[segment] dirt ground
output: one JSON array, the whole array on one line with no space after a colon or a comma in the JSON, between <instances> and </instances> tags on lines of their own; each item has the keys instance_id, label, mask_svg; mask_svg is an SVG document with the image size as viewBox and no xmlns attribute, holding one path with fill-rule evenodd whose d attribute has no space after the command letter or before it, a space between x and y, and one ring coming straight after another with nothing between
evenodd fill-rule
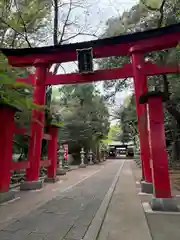
<instances>
[{"instance_id":1,"label":"dirt ground","mask_svg":"<svg viewBox=\"0 0 180 240\"><path fill-rule=\"evenodd\" d=\"M171 187L173 195L180 195L180 169L176 170L178 169L172 170L171 168L169 171L171 183ZM141 170L139 166L134 162L132 165L133 170L134 169L136 181L139 181L141 178Z\"/></svg>"},{"instance_id":2,"label":"dirt ground","mask_svg":"<svg viewBox=\"0 0 180 240\"><path fill-rule=\"evenodd\" d=\"M173 188L177 190L180 191L180 170L169 170L170 177L172 185L172 189Z\"/></svg>"}]
</instances>

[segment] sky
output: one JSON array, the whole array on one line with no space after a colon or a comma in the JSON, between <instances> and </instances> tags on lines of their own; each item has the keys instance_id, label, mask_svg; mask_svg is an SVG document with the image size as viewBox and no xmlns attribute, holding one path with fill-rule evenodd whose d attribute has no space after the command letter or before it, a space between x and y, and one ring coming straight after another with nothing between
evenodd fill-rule
<instances>
[{"instance_id":1,"label":"sky","mask_svg":"<svg viewBox=\"0 0 180 240\"><path fill-rule=\"evenodd\" d=\"M72 19L79 18L79 24L85 25L86 27L87 28L83 31L85 32L90 33L96 33L97 36L100 36L105 31L106 27L106 23L108 19L118 17L116 16L121 16L124 11L128 11L133 5L137 4L138 0L83 0L81 1L86 2L85 6L87 6L86 10L77 8L77 10L73 10L72 15ZM78 42L87 41L95 39L94 37L90 36L89 36L80 35L70 41L73 42ZM66 72L73 72L76 68L77 70L77 65L73 63L65 63L67 64L63 64L63 68L65 68ZM64 73L64 70L60 68L58 73ZM89 14L86 14L86 21L85 18L85 13L84 15L85 10Z\"/></svg>"},{"instance_id":2,"label":"sky","mask_svg":"<svg viewBox=\"0 0 180 240\"><path fill-rule=\"evenodd\" d=\"M87 3L87 8L85 8L85 11L89 13L87 14L86 15L86 23L87 27L86 32L96 32L97 35L100 35L105 31L106 27L106 23L108 19L119 16L125 11L128 11L134 5L138 3L138 1L136 0L85 0L83 1ZM65 63L67 64L63 64L63 69L61 68L60 68L58 73L64 73L64 69L65 69L66 73L74 72L77 68L77 65L74 63ZM82 9L78 9L74 11L73 12L72 18L79 17L80 15L80 21L85 22L85 18L84 10ZM122 92L117 95L116 104L122 104L125 98L129 95L129 91L126 91ZM94 39L92 36L85 36L81 35L73 39L72 42L77 42L86 41ZM102 81L98 85L98 89L103 93Z\"/></svg>"}]
</instances>

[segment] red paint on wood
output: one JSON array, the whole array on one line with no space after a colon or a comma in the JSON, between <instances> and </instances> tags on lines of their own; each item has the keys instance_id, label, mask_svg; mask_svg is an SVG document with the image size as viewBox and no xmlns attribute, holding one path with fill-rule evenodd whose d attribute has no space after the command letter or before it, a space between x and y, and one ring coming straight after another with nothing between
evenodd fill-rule
<instances>
[{"instance_id":1,"label":"red paint on wood","mask_svg":"<svg viewBox=\"0 0 180 240\"><path fill-rule=\"evenodd\" d=\"M64 62L77 61L77 57L76 52L75 50L71 51L58 50L52 54L39 54L29 55L21 57L15 56L9 56L8 59L10 65L18 67L27 66L37 65L45 62L48 64L52 64L55 63ZM111 56L127 55L128 51L132 45L126 44L122 44L120 45L110 46L98 47L93 49L93 54L94 58L99 58ZM41 61L37 64L35 64L35 59L39 59Z\"/></svg>"},{"instance_id":2,"label":"red paint on wood","mask_svg":"<svg viewBox=\"0 0 180 240\"><path fill-rule=\"evenodd\" d=\"M25 83L31 85L33 85L34 87L35 83L35 76L32 74L31 74L26 78L18 78L17 77L16 82L20 82Z\"/></svg>"},{"instance_id":3,"label":"red paint on wood","mask_svg":"<svg viewBox=\"0 0 180 240\"><path fill-rule=\"evenodd\" d=\"M161 97L151 97L148 99L149 113L150 137L151 145L152 162L152 166L154 190L154 194L156 198L170 198L171 196L171 192L169 175L168 170L168 159L166 149L165 133L164 128L164 117Z\"/></svg>"},{"instance_id":4,"label":"red paint on wood","mask_svg":"<svg viewBox=\"0 0 180 240\"><path fill-rule=\"evenodd\" d=\"M16 134L28 135L27 130L24 128L19 128L15 127L14 132Z\"/></svg>"},{"instance_id":5,"label":"red paint on wood","mask_svg":"<svg viewBox=\"0 0 180 240\"><path fill-rule=\"evenodd\" d=\"M144 177L146 182L152 182L151 170L150 165L150 156L149 141L147 125L147 105L145 104L140 105L139 102L139 97L144 94L147 90L147 81L145 73L144 75L144 71L143 67L139 68L139 66L143 66L144 61L144 57L143 54L139 53L133 53L132 56L132 61L134 72L134 85L136 101L136 108L138 120L138 129L140 137L141 162L142 160L143 164L142 165L144 169L143 168Z\"/></svg>"},{"instance_id":6,"label":"red paint on wood","mask_svg":"<svg viewBox=\"0 0 180 240\"><path fill-rule=\"evenodd\" d=\"M50 166L51 165L51 161L49 160L41 160L40 163L41 168L42 167L46 167L45 168Z\"/></svg>"},{"instance_id":7,"label":"red paint on wood","mask_svg":"<svg viewBox=\"0 0 180 240\"><path fill-rule=\"evenodd\" d=\"M12 155L13 140L14 128L14 119L15 111L14 109L7 106L1 106L0 109L0 192L6 192L9 190L10 178L11 165Z\"/></svg>"},{"instance_id":8,"label":"red paint on wood","mask_svg":"<svg viewBox=\"0 0 180 240\"><path fill-rule=\"evenodd\" d=\"M42 141L44 129L44 113L41 109L40 111L34 109L32 112L31 131L31 135L28 154L28 160L30 163L30 168L27 169L26 178L27 181L37 181L39 177L40 163L41 150L42 146ZM44 105L45 103L45 93L46 89L45 88L44 83L46 79L47 70L46 67L42 66L42 67L37 68L36 76L37 78L36 82L36 86L34 89L34 94L33 98L35 103L39 105ZM38 121L34 121L35 118Z\"/></svg>"},{"instance_id":9,"label":"red paint on wood","mask_svg":"<svg viewBox=\"0 0 180 240\"><path fill-rule=\"evenodd\" d=\"M45 85L51 85L68 84L83 83L101 81L111 80L118 79L123 79L128 77L132 77L134 76L131 64L125 64L124 66L120 68L116 68L101 70L97 70L92 73L88 74L81 74L77 73L63 74L53 75L50 73L48 73L47 78ZM148 62L143 63L143 67L144 71L148 76L165 74L172 73L176 73L180 72L180 66L169 66L167 65L163 66L159 66L148 61ZM31 76L30 78L25 78L17 79L17 82L25 82L25 83L34 85L34 77Z\"/></svg>"},{"instance_id":10,"label":"red paint on wood","mask_svg":"<svg viewBox=\"0 0 180 240\"><path fill-rule=\"evenodd\" d=\"M67 74L62 74L56 75L48 74L47 80L46 81L46 85L50 85L69 84L84 83L97 81L110 80L124 78L122 79L132 76L132 68L131 64L126 64L121 68L116 68L112 69L100 70L94 71L94 73L86 74L73 73Z\"/></svg>"},{"instance_id":11,"label":"red paint on wood","mask_svg":"<svg viewBox=\"0 0 180 240\"><path fill-rule=\"evenodd\" d=\"M11 170L15 170L14 171L18 170L25 169L29 168L30 165L28 161L25 161L21 162L11 162Z\"/></svg>"},{"instance_id":12,"label":"red paint on wood","mask_svg":"<svg viewBox=\"0 0 180 240\"><path fill-rule=\"evenodd\" d=\"M151 52L159 50L159 51L161 50L170 48L175 47L177 46L180 38L180 32L173 34L166 35L168 36L162 36L157 38L151 39L153 40L149 39L145 41L140 41L139 43L135 43L133 47L130 50L130 52Z\"/></svg>"},{"instance_id":13,"label":"red paint on wood","mask_svg":"<svg viewBox=\"0 0 180 240\"><path fill-rule=\"evenodd\" d=\"M114 56L125 56L129 55L130 49L135 45L141 46L141 48L144 52L148 52L160 50L167 48L177 47L180 37L180 33L178 32L176 33L168 34L165 36L160 36L149 39L141 40L129 43L128 41L128 43L109 45L98 46L93 48L93 54L94 58L100 58ZM53 53L43 54L35 54L23 56L9 56L8 59L10 65L18 67L27 66L37 66L43 64L49 64L66 62L75 61L77 60L76 51L74 49L70 51L65 50L61 49L56 49Z\"/></svg>"},{"instance_id":14,"label":"red paint on wood","mask_svg":"<svg viewBox=\"0 0 180 240\"><path fill-rule=\"evenodd\" d=\"M54 126L50 126L49 129L49 134L50 134L52 138L48 143L48 159L49 159L51 163L49 167L48 168L48 174L47 172L48 178L52 178L52 179L56 178L57 161L57 157L58 141L58 128Z\"/></svg>"}]
</instances>

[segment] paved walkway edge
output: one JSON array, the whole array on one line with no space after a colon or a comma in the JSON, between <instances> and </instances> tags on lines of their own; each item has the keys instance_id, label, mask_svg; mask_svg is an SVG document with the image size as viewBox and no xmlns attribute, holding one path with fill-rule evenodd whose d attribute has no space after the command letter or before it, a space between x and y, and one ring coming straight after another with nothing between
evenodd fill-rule
<instances>
[{"instance_id":1,"label":"paved walkway edge","mask_svg":"<svg viewBox=\"0 0 180 240\"><path fill-rule=\"evenodd\" d=\"M105 196L105 197L101 204L99 209L96 214L83 239L84 240L96 240L100 231L102 225L108 208L110 202L114 191L120 176L120 174L125 162L125 160L124 160L119 170L115 176L112 184Z\"/></svg>"}]
</instances>

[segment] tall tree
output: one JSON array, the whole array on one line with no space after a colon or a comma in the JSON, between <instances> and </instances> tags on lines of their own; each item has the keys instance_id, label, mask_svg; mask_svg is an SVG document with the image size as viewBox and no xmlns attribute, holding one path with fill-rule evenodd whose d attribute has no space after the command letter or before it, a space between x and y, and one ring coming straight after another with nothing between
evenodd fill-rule
<instances>
[{"instance_id":1,"label":"tall tree","mask_svg":"<svg viewBox=\"0 0 180 240\"><path fill-rule=\"evenodd\" d=\"M34 1L18 0L8 1L0 0L0 47L11 47L16 48L41 46L49 44L60 45L72 41L76 37L80 35L95 36L92 32L87 31L87 24L86 17L88 10L88 5L86 1L78 0L66 0L62 1L58 0L54 0L50 1L46 0L32 0ZM22 84L18 84L21 89L17 88L17 84L14 80L19 76L25 77L30 73L34 73L34 68L26 69L15 69L9 67L5 58L1 54L0 59L1 80L3 78L3 82L1 81L0 89L1 99L4 102L12 102L25 110L23 113L18 115L18 124L26 125L27 128L27 123L30 118L30 111L25 109L30 109L38 106L32 105L32 90ZM46 116L46 122L50 122L52 120L51 111L49 111L51 103L52 88L50 85L47 89L46 103L47 107ZM52 65L51 71L56 74L61 64ZM9 84L13 85L13 88L8 88Z\"/></svg>"},{"instance_id":2,"label":"tall tree","mask_svg":"<svg viewBox=\"0 0 180 240\"><path fill-rule=\"evenodd\" d=\"M109 131L108 136L108 140L113 141L119 141L120 139L121 132L121 128L120 128L119 124L113 124L115 125L111 125Z\"/></svg>"},{"instance_id":3,"label":"tall tree","mask_svg":"<svg viewBox=\"0 0 180 240\"><path fill-rule=\"evenodd\" d=\"M9 48L14 47L12 48L30 47L37 46L40 42L37 38L41 36L44 40L44 35L48 20L51 5L46 1L35 0L31 1L19 0L8 1L0 0L0 48L8 47ZM18 126L27 128L28 132L31 109L39 107L32 103L32 88L26 84L20 83L16 83L16 77L26 77L29 73L33 73L31 68L23 69L16 69L8 66L7 59L0 53L0 75L1 79L0 84L0 100L1 104L10 104L15 106L21 109L22 113L16 114L16 122ZM24 136L16 135L14 140L16 144L14 148L18 148L22 149L27 148L27 141L25 141ZM41 39L41 43L43 42Z\"/></svg>"},{"instance_id":4,"label":"tall tree","mask_svg":"<svg viewBox=\"0 0 180 240\"><path fill-rule=\"evenodd\" d=\"M93 148L108 134L109 126L109 114L103 97L95 88L94 84L85 84L81 85L73 85L63 86L60 90L60 99L55 101L61 106L61 118L64 122L63 126L60 130L60 142L67 141L70 145L70 151L79 153L81 145L88 150L89 148Z\"/></svg>"},{"instance_id":5,"label":"tall tree","mask_svg":"<svg viewBox=\"0 0 180 240\"><path fill-rule=\"evenodd\" d=\"M56 0L52 0L52 8L53 16L51 34L52 32L52 41L54 45L61 45L65 43L71 42L79 36L84 36L97 37L96 35L96 31L89 29L91 30L88 29L87 18L89 14L88 9L89 9L89 5L87 1L81 0L66 0L62 1ZM62 71L66 71L61 63L56 63L58 64L53 65L51 69L52 73L56 75L60 67ZM52 86L48 86L47 89L47 94L46 103L49 107L52 97Z\"/></svg>"},{"instance_id":6,"label":"tall tree","mask_svg":"<svg viewBox=\"0 0 180 240\"><path fill-rule=\"evenodd\" d=\"M142 1L138 4L132 7L129 12L125 11L120 17L109 19L107 22L107 27L105 33L101 36L104 37L116 36L118 35L142 31L163 26L168 25L179 22L179 16L178 11L180 4L178 0L174 0L154 1L150 0L146 2ZM128 88L132 88L132 82L129 82L129 79L123 79L125 80L111 81L105 82L104 87L107 93L107 98L113 100L116 93L123 90ZM179 51L176 49L153 54L148 54L147 57L151 60L158 62L166 62L171 60L171 63L178 60L178 55ZM99 61L99 68L107 68L120 67L126 63L129 63L130 61L129 57L111 57L104 60ZM157 77L152 83L158 85ZM146 5L151 3L151 5ZM159 4L155 4L155 2Z\"/></svg>"},{"instance_id":7,"label":"tall tree","mask_svg":"<svg viewBox=\"0 0 180 240\"><path fill-rule=\"evenodd\" d=\"M114 36L131 32L143 31L148 29L157 28L165 26L179 22L179 17L180 0L161 0L157 1L149 0L142 0L140 3L131 8L131 10L123 13L121 17L110 19L107 23L107 27L106 31L103 36ZM174 75L153 76L148 78L148 84L149 90L161 90L165 92L168 100L165 105L166 109L165 116L166 130L167 136L174 145L174 149L176 149L176 154L174 154L174 160L180 159L178 152L179 132L179 125L180 120L179 109L179 90L180 92L179 76L174 74ZM167 64L179 64L179 47L175 49L171 49L164 51L147 54L146 57L151 61L156 63ZM110 100L114 100L116 92L123 91L121 90L127 89L127 86L131 88L133 84L129 84L125 78L124 80L108 82L103 86L107 92L107 98L110 97ZM112 57L107 59L100 62L100 67L105 67L110 68L120 66L125 63L129 62L129 58L116 57ZM119 109L119 113L121 113L121 109ZM172 146L170 143L170 149Z\"/></svg>"}]
</instances>

